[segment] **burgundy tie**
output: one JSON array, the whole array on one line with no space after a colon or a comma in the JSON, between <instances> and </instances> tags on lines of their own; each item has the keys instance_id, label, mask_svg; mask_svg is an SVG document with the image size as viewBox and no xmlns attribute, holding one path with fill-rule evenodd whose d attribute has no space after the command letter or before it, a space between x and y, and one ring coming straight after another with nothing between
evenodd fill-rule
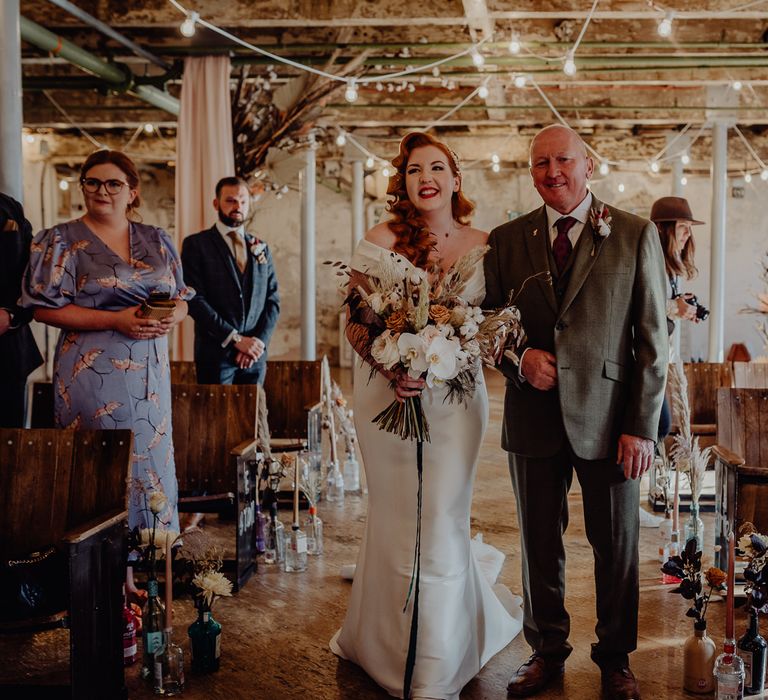
<instances>
[{"instance_id":1,"label":"burgundy tie","mask_svg":"<svg viewBox=\"0 0 768 700\"><path fill-rule=\"evenodd\" d=\"M569 216L563 216L554 223L557 230L557 234L552 244L552 249L553 255L557 269L558 275L562 274L573 248L568 236L568 232L577 222L576 218Z\"/></svg>"}]
</instances>

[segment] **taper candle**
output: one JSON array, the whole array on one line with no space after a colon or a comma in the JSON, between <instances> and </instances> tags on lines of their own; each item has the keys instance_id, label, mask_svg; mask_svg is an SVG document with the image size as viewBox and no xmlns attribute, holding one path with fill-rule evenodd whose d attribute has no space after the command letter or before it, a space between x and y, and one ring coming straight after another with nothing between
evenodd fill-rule
<instances>
[{"instance_id":1,"label":"taper candle","mask_svg":"<svg viewBox=\"0 0 768 700\"><path fill-rule=\"evenodd\" d=\"M679 497L680 475L679 469L675 468L675 483L673 503L672 526L672 532L679 532Z\"/></svg>"},{"instance_id":2,"label":"taper candle","mask_svg":"<svg viewBox=\"0 0 768 700\"><path fill-rule=\"evenodd\" d=\"M735 576L735 544L734 533L730 531L728 541L728 558L726 608L726 626L725 639L734 639L734 598Z\"/></svg>"},{"instance_id":3,"label":"taper candle","mask_svg":"<svg viewBox=\"0 0 768 700\"><path fill-rule=\"evenodd\" d=\"M166 532L166 539L165 586L166 628L172 628L172 540Z\"/></svg>"},{"instance_id":4,"label":"taper candle","mask_svg":"<svg viewBox=\"0 0 768 700\"><path fill-rule=\"evenodd\" d=\"M298 526L299 524L299 458L297 453L295 460L294 488L293 511L293 525Z\"/></svg>"}]
</instances>

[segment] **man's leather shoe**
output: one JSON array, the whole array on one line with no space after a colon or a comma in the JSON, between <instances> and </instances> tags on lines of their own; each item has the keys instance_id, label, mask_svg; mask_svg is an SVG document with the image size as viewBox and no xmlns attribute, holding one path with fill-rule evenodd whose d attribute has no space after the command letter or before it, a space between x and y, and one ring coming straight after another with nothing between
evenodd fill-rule
<instances>
[{"instance_id":1,"label":"man's leather shoe","mask_svg":"<svg viewBox=\"0 0 768 700\"><path fill-rule=\"evenodd\" d=\"M526 662L521 665L509 681L507 688L509 697L528 697L537 693L550 683L554 679L558 678L564 673L564 665L563 661L534 653Z\"/></svg>"},{"instance_id":2,"label":"man's leather shoe","mask_svg":"<svg viewBox=\"0 0 768 700\"><path fill-rule=\"evenodd\" d=\"M640 694L639 687L634 675L628 666L619 666L621 667L608 668L602 670L602 684L604 696L606 700L640 700Z\"/></svg>"}]
</instances>

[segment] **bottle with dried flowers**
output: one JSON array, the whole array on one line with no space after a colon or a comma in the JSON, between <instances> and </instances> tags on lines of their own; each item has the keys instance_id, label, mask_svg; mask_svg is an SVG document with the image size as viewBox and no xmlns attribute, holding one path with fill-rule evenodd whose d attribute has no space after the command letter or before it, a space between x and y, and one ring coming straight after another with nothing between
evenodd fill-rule
<instances>
[{"instance_id":1,"label":"bottle with dried flowers","mask_svg":"<svg viewBox=\"0 0 768 700\"><path fill-rule=\"evenodd\" d=\"M707 636L706 614L712 592L723 590L726 577L726 573L714 566L702 574L702 552L697 549L697 541L694 537L688 541L680 556L673 556L662 566L662 572L680 579L680 585L671 592L680 594L684 599L691 601L691 605L685 615L694 619L694 632L686 641L684 647L684 689L694 693L710 693L715 689L713 671L716 655L716 648L713 640ZM704 593L704 581L710 589Z\"/></svg>"},{"instance_id":2,"label":"bottle with dried flowers","mask_svg":"<svg viewBox=\"0 0 768 700\"><path fill-rule=\"evenodd\" d=\"M745 523L740 529L738 548L748 560L744 573L747 610L750 622L746 632L737 643L737 654L744 660L745 672L744 692L749 695L761 693L765 690L766 670L766 659L768 655L768 644L759 631L759 614L768 612L768 548L768 537L756 531L752 523Z\"/></svg>"}]
</instances>

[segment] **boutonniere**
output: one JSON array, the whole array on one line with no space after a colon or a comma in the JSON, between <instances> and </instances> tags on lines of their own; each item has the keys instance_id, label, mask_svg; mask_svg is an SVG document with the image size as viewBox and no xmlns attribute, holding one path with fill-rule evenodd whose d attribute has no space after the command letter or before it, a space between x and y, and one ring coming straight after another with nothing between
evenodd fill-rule
<instances>
[{"instance_id":1,"label":"boutonniere","mask_svg":"<svg viewBox=\"0 0 768 700\"><path fill-rule=\"evenodd\" d=\"M254 237L249 244L250 254L255 257L258 264L266 264L267 260L266 255L266 250L267 244Z\"/></svg>"},{"instance_id":2,"label":"boutonniere","mask_svg":"<svg viewBox=\"0 0 768 700\"><path fill-rule=\"evenodd\" d=\"M607 206L603 205L601 210L596 207L590 209L589 216L593 231L593 241L592 256L594 256L598 243L609 236L611 232L611 224L612 218Z\"/></svg>"}]
</instances>

